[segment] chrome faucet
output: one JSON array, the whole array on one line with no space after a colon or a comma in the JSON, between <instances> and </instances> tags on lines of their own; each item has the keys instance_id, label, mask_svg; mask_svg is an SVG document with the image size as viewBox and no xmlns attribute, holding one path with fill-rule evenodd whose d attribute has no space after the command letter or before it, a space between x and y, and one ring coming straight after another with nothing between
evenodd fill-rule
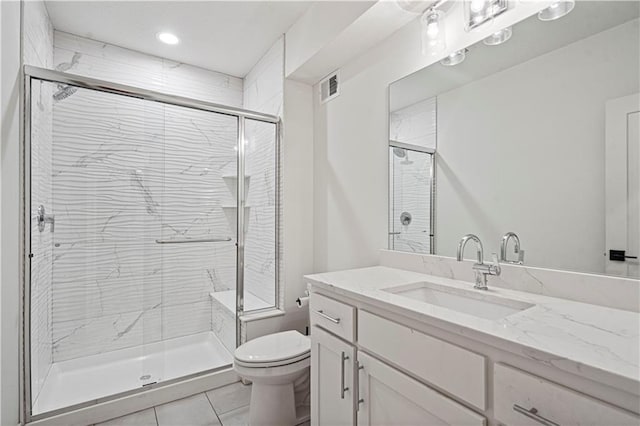
<instances>
[{"instance_id":1,"label":"chrome faucet","mask_svg":"<svg viewBox=\"0 0 640 426\"><path fill-rule=\"evenodd\" d=\"M519 237L513 232L507 232L502 238L500 252L500 262L513 264L517 264L522 265L524 260L524 250L521 249ZM512 261L507 259L507 246L510 239L514 238L514 253L518 255L518 260Z\"/></svg>"},{"instance_id":2,"label":"chrome faucet","mask_svg":"<svg viewBox=\"0 0 640 426\"><path fill-rule=\"evenodd\" d=\"M492 255L493 259L493 264L489 265L483 263L483 246L480 239L475 234L466 234L461 240L458 246L457 253L457 260L462 262L463 258L464 248L469 240L473 240L476 244L477 256L477 261L472 267L476 274L474 289L488 290L487 281L487 275L500 275L501 269L498 261L497 254L493 253Z\"/></svg>"}]
</instances>

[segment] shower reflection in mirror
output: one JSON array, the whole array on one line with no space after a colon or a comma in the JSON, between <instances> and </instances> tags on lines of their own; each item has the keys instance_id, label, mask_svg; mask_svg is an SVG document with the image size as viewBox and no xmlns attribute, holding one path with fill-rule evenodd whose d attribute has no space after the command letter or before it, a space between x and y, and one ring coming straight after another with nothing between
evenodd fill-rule
<instances>
[{"instance_id":1,"label":"shower reflection in mirror","mask_svg":"<svg viewBox=\"0 0 640 426\"><path fill-rule=\"evenodd\" d=\"M434 177L436 141L436 99L434 98L407 105L398 105L390 111L389 164L389 249L394 250L421 253L434 253L434 218L435 181Z\"/></svg>"}]
</instances>

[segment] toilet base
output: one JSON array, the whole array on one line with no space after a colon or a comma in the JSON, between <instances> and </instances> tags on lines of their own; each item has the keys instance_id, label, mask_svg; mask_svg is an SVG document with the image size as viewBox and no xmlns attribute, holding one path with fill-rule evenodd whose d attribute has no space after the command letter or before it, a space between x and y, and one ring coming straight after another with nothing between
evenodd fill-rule
<instances>
[{"instance_id":1,"label":"toilet base","mask_svg":"<svg viewBox=\"0 0 640 426\"><path fill-rule=\"evenodd\" d=\"M288 366L291 370L288 374L257 377L259 376L249 374L259 372L236 367L239 373L251 379L252 383L251 399L249 410L249 426L295 426L309 420L310 408L310 392L309 381L310 377L309 358L302 363L303 368ZM264 369L261 373L268 373Z\"/></svg>"},{"instance_id":2,"label":"toilet base","mask_svg":"<svg viewBox=\"0 0 640 426\"><path fill-rule=\"evenodd\" d=\"M288 425L293 426L297 424L293 383L277 385L266 385L253 382L250 406L250 415L249 426L284 426Z\"/></svg>"}]
</instances>

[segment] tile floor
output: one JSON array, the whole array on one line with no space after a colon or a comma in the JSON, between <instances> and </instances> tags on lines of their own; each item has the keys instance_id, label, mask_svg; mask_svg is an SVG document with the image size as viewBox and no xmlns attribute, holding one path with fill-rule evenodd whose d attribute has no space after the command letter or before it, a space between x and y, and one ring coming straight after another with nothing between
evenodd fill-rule
<instances>
[{"instance_id":1,"label":"tile floor","mask_svg":"<svg viewBox=\"0 0 640 426\"><path fill-rule=\"evenodd\" d=\"M94 426L227 426L246 426L248 422L251 387L238 382L233 384L141 411L102 423Z\"/></svg>"}]
</instances>

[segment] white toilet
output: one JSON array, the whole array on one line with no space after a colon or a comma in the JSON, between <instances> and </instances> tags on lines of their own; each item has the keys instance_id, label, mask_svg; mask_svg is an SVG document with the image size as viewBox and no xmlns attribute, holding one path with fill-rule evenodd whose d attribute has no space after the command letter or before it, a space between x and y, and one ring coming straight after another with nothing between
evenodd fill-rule
<instances>
[{"instance_id":1,"label":"white toilet","mask_svg":"<svg viewBox=\"0 0 640 426\"><path fill-rule=\"evenodd\" d=\"M253 382L250 405L250 426L266 425L291 426L298 424L308 419L309 396L310 344L309 337L295 331L286 331L263 336L252 340L238 347L234 354L234 368L240 377Z\"/></svg>"}]
</instances>

